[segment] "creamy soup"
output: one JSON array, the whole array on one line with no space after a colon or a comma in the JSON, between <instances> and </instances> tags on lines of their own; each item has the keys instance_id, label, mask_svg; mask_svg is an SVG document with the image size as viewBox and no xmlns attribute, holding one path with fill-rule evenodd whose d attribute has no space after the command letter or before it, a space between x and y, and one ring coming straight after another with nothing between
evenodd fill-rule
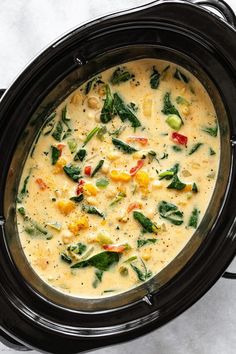
<instances>
[{"instance_id":1,"label":"creamy soup","mask_svg":"<svg viewBox=\"0 0 236 354\"><path fill-rule=\"evenodd\" d=\"M18 192L17 219L20 240L25 254L32 268L44 282L61 292L81 297L96 297L112 295L129 290L154 276L176 257L190 239L204 216L213 192L218 171L220 144L216 113L206 90L192 74L176 64L156 59L142 59L108 69L76 89L47 119L39 138L27 159L23 171Z\"/></svg>"}]
</instances>

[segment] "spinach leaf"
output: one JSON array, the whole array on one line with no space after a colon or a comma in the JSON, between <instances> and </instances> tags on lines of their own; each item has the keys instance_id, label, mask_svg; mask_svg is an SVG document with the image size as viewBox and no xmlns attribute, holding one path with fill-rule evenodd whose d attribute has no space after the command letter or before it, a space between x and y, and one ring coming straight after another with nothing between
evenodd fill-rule
<instances>
[{"instance_id":1,"label":"spinach leaf","mask_svg":"<svg viewBox=\"0 0 236 354\"><path fill-rule=\"evenodd\" d=\"M176 173L173 177L173 179L171 183L167 186L168 189L172 189L181 190L185 188L186 186L186 184L180 181Z\"/></svg>"},{"instance_id":2,"label":"spinach leaf","mask_svg":"<svg viewBox=\"0 0 236 354\"><path fill-rule=\"evenodd\" d=\"M137 149L129 145L118 139L114 138L112 138L112 142L115 146L117 148L120 150L122 150L124 153L131 154L137 151Z\"/></svg>"},{"instance_id":3,"label":"spinach leaf","mask_svg":"<svg viewBox=\"0 0 236 354\"><path fill-rule=\"evenodd\" d=\"M89 214L97 215L103 218L104 218L104 214L95 207L86 205L83 205L82 207L82 211L83 211Z\"/></svg>"},{"instance_id":4,"label":"spinach leaf","mask_svg":"<svg viewBox=\"0 0 236 354\"><path fill-rule=\"evenodd\" d=\"M178 207L171 203L169 203L165 201L161 201L158 206L158 210L160 214L160 216L166 219L175 225L181 225L183 222L183 212L179 211L178 208Z\"/></svg>"},{"instance_id":5,"label":"spinach leaf","mask_svg":"<svg viewBox=\"0 0 236 354\"><path fill-rule=\"evenodd\" d=\"M170 93L168 92L167 91L164 97L164 106L162 110L162 113L166 115L176 115L181 118L183 124L183 121L178 110L176 108L171 102L170 97Z\"/></svg>"},{"instance_id":6,"label":"spinach leaf","mask_svg":"<svg viewBox=\"0 0 236 354\"><path fill-rule=\"evenodd\" d=\"M18 195L17 200L20 204L22 202L24 198L27 194L28 192L27 187L31 172L32 171L30 171L28 176L24 179L23 185L19 195Z\"/></svg>"},{"instance_id":7,"label":"spinach leaf","mask_svg":"<svg viewBox=\"0 0 236 354\"><path fill-rule=\"evenodd\" d=\"M83 268L88 266L92 266L102 271L107 271L113 264L118 263L120 257L119 253L115 252L113 252L105 251L95 255L88 259L77 263L71 266L71 268Z\"/></svg>"},{"instance_id":8,"label":"spinach leaf","mask_svg":"<svg viewBox=\"0 0 236 354\"><path fill-rule=\"evenodd\" d=\"M178 152L182 151L182 148L176 145L174 145L173 147L172 145L172 149L176 152Z\"/></svg>"},{"instance_id":9,"label":"spinach leaf","mask_svg":"<svg viewBox=\"0 0 236 354\"><path fill-rule=\"evenodd\" d=\"M114 135L116 137L117 137L124 131L126 127L124 126L120 126L119 128L111 132L109 132L110 137L112 135Z\"/></svg>"},{"instance_id":10,"label":"spinach leaf","mask_svg":"<svg viewBox=\"0 0 236 354\"><path fill-rule=\"evenodd\" d=\"M55 165L57 162L61 154L61 152L57 147L53 146L51 146L51 157L52 165Z\"/></svg>"},{"instance_id":11,"label":"spinach leaf","mask_svg":"<svg viewBox=\"0 0 236 354\"><path fill-rule=\"evenodd\" d=\"M194 182L192 186L192 192L194 193L198 193L198 188L195 182Z\"/></svg>"},{"instance_id":12,"label":"spinach leaf","mask_svg":"<svg viewBox=\"0 0 236 354\"><path fill-rule=\"evenodd\" d=\"M115 93L114 96L114 107L116 112L119 116L123 123L126 119L132 124L130 125L135 128L142 126L140 122L133 112L129 109L121 98L118 94L119 93Z\"/></svg>"},{"instance_id":13,"label":"spinach leaf","mask_svg":"<svg viewBox=\"0 0 236 354\"><path fill-rule=\"evenodd\" d=\"M96 288L97 288L98 284L102 281L103 271L98 269L95 271L95 279L92 284L93 287Z\"/></svg>"},{"instance_id":14,"label":"spinach leaf","mask_svg":"<svg viewBox=\"0 0 236 354\"><path fill-rule=\"evenodd\" d=\"M209 154L212 156L216 154L216 153L210 146L209 150Z\"/></svg>"},{"instance_id":15,"label":"spinach leaf","mask_svg":"<svg viewBox=\"0 0 236 354\"><path fill-rule=\"evenodd\" d=\"M61 259L65 262L69 264L73 263L72 262L72 258L64 252L62 252L61 255Z\"/></svg>"},{"instance_id":16,"label":"spinach leaf","mask_svg":"<svg viewBox=\"0 0 236 354\"><path fill-rule=\"evenodd\" d=\"M93 171L91 175L91 177L94 177L96 173L100 170L104 163L104 160L103 159L99 161L97 165Z\"/></svg>"},{"instance_id":17,"label":"spinach leaf","mask_svg":"<svg viewBox=\"0 0 236 354\"><path fill-rule=\"evenodd\" d=\"M84 159L87 153L85 149L81 149L75 154L74 159L74 161L76 161L80 160L82 162Z\"/></svg>"},{"instance_id":18,"label":"spinach leaf","mask_svg":"<svg viewBox=\"0 0 236 354\"><path fill-rule=\"evenodd\" d=\"M202 130L203 131L207 133L208 134L213 137L217 137L218 131L218 126L216 123L215 127L209 127L211 126L205 127L203 127Z\"/></svg>"},{"instance_id":19,"label":"spinach leaf","mask_svg":"<svg viewBox=\"0 0 236 354\"><path fill-rule=\"evenodd\" d=\"M62 139L63 130L63 126L61 121L58 121L54 130L52 134L52 137L56 140L60 142Z\"/></svg>"},{"instance_id":20,"label":"spinach leaf","mask_svg":"<svg viewBox=\"0 0 236 354\"><path fill-rule=\"evenodd\" d=\"M56 126L52 134L52 137L59 142L64 139L70 135L72 130L69 123L70 121L70 120L67 116L67 106L66 106L62 109L61 116L61 120L57 122ZM64 127L65 125L65 129Z\"/></svg>"},{"instance_id":21,"label":"spinach leaf","mask_svg":"<svg viewBox=\"0 0 236 354\"><path fill-rule=\"evenodd\" d=\"M156 233L158 232L158 228L156 224L151 221L150 219L145 216L141 212L135 211L134 210L133 215L134 219L138 221L144 229L146 231L150 233Z\"/></svg>"},{"instance_id":22,"label":"spinach leaf","mask_svg":"<svg viewBox=\"0 0 236 354\"><path fill-rule=\"evenodd\" d=\"M139 248L144 246L145 245L150 243L151 244L155 244L157 241L157 239L138 239L137 242L137 247Z\"/></svg>"},{"instance_id":23,"label":"spinach leaf","mask_svg":"<svg viewBox=\"0 0 236 354\"><path fill-rule=\"evenodd\" d=\"M177 174L179 170L179 165L178 163L173 166L173 167L168 170L164 171L160 173L159 174L159 178L160 180L163 179L169 180L173 178L173 176Z\"/></svg>"},{"instance_id":24,"label":"spinach leaf","mask_svg":"<svg viewBox=\"0 0 236 354\"><path fill-rule=\"evenodd\" d=\"M138 111L138 107L135 103L131 102L128 104L127 103L127 107L133 111L133 112L137 112Z\"/></svg>"},{"instance_id":25,"label":"spinach leaf","mask_svg":"<svg viewBox=\"0 0 236 354\"><path fill-rule=\"evenodd\" d=\"M81 255L86 251L87 247L85 244L78 242L80 243L69 245L67 248L68 251L76 254Z\"/></svg>"},{"instance_id":26,"label":"spinach leaf","mask_svg":"<svg viewBox=\"0 0 236 354\"><path fill-rule=\"evenodd\" d=\"M188 154L189 155L191 155L199 149L199 147L203 145L203 143L199 143L201 142L194 144L190 150Z\"/></svg>"},{"instance_id":27,"label":"spinach leaf","mask_svg":"<svg viewBox=\"0 0 236 354\"><path fill-rule=\"evenodd\" d=\"M82 193L78 196L74 196L70 198L70 200L76 203L80 203L84 198L83 194Z\"/></svg>"},{"instance_id":28,"label":"spinach leaf","mask_svg":"<svg viewBox=\"0 0 236 354\"><path fill-rule=\"evenodd\" d=\"M88 134L83 143L82 147L86 147L84 146L92 139L94 135L98 133L98 131L102 128L98 127L96 127L92 129Z\"/></svg>"},{"instance_id":29,"label":"spinach leaf","mask_svg":"<svg viewBox=\"0 0 236 354\"><path fill-rule=\"evenodd\" d=\"M152 89L157 89L159 87L161 74L158 71L155 67L156 66L153 66L153 70L151 75L150 78L150 85Z\"/></svg>"},{"instance_id":30,"label":"spinach leaf","mask_svg":"<svg viewBox=\"0 0 236 354\"><path fill-rule=\"evenodd\" d=\"M49 135L52 131L54 127L55 123L54 117L55 119L56 115L56 112L53 112L50 116L46 118L45 125L43 129L44 131L44 129L47 131L45 131L43 135L45 136ZM46 128L47 128L47 130L45 129Z\"/></svg>"},{"instance_id":31,"label":"spinach leaf","mask_svg":"<svg viewBox=\"0 0 236 354\"><path fill-rule=\"evenodd\" d=\"M94 77L90 80L87 83L85 87L85 95L87 95L93 88L95 84L99 83L103 83L103 81L101 81L101 76L97 76L99 77Z\"/></svg>"},{"instance_id":32,"label":"spinach leaf","mask_svg":"<svg viewBox=\"0 0 236 354\"><path fill-rule=\"evenodd\" d=\"M178 69L176 68L175 74L173 75L175 79L179 80L185 83L188 83L189 82L189 78Z\"/></svg>"},{"instance_id":33,"label":"spinach leaf","mask_svg":"<svg viewBox=\"0 0 236 354\"><path fill-rule=\"evenodd\" d=\"M122 68L118 67L113 73L110 80L113 85L115 85L119 84L123 82L125 82L135 77L134 76L134 75L129 72L124 68Z\"/></svg>"},{"instance_id":34,"label":"spinach leaf","mask_svg":"<svg viewBox=\"0 0 236 354\"><path fill-rule=\"evenodd\" d=\"M196 208L194 208L191 214L188 224L188 226L196 229L197 227L197 226L200 212L201 211Z\"/></svg>"},{"instance_id":35,"label":"spinach leaf","mask_svg":"<svg viewBox=\"0 0 236 354\"><path fill-rule=\"evenodd\" d=\"M80 174L81 170L79 166L71 165L73 164L69 164L63 167L64 172L73 180L73 181L78 182L79 179L83 177Z\"/></svg>"},{"instance_id":36,"label":"spinach leaf","mask_svg":"<svg viewBox=\"0 0 236 354\"><path fill-rule=\"evenodd\" d=\"M187 101L184 97L180 96L179 95L176 99L176 103L181 105L185 105L189 106L190 105L189 101Z\"/></svg>"},{"instance_id":37,"label":"spinach leaf","mask_svg":"<svg viewBox=\"0 0 236 354\"><path fill-rule=\"evenodd\" d=\"M26 216L25 218L25 222L24 229L26 233L33 237L42 236L46 236L46 239L49 240L52 238L52 234L43 226L40 225L40 224Z\"/></svg>"},{"instance_id":38,"label":"spinach leaf","mask_svg":"<svg viewBox=\"0 0 236 354\"><path fill-rule=\"evenodd\" d=\"M152 272L151 271L147 271L147 269L144 263L145 262L141 262L143 263L143 269L144 269L143 271L139 269L139 268L131 263L130 265L137 275L138 279L141 281L145 281L150 277L152 276Z\"/></svg>"},{"instance_id":39,"label":"spinach leaf","mask_svg":"<svg viewBox=\"0 0 236 354\"><path fill-rule=\"evenodd\" d=\"M105 99L101 113L100 118L101 122L105 124L109 122L112 119L114 111L113 107L114 103L113 97L110 89L109 85L105 85L106 98Z\"/></svg>"},{"instance_id":40,"label":"spinach leaf","mask_svg":"<svg viewBox=\"0 0 236 354\"><path fill-rule=\"evenodd\" d=\"M24 207L20 207L19 206L18 211L23 217L26 216L26 212Z\"/></svg>"}]
</instances>

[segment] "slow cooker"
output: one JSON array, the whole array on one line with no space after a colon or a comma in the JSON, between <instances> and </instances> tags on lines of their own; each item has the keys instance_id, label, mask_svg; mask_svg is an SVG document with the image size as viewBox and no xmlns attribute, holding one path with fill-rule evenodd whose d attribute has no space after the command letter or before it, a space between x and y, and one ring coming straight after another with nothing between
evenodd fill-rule
<instances>
[{"instance_id":1,"label":"slow cooker","mask_svg":"<svg viewBox=\"0 0 236 354\"><path fill-rule=\"evenodd\" d=\"M55 42L29 64L2 97L0 103L0 147L2 154L0 161L0 234L0 311L1 340L20 350L31 348L50 353L77 353L135 338L161 326L180 314L200 298L224 272L235 255L236 249L236 106L236 19L233 12L225 2L217 0L196 1L178 0L161 0L141 7L100 18L75 29ZM58 292L41 281L28 264L21 248L16 225L16 198L21 171L28 153L47 117L61 101L82 83L101 71L120 63L144 57L165 59L181 65L193 73L206 88L214 104L218 117L221 134L221 156L219 172L215 190L207 211L199 227L187 245L169 265L150 280L134 289L108 298L90 299L70 297ZM223 17L216 16L204 6L215 8ZM226 277L236 278L234 274L225 273Z\"/></svg>"}]
</instances>

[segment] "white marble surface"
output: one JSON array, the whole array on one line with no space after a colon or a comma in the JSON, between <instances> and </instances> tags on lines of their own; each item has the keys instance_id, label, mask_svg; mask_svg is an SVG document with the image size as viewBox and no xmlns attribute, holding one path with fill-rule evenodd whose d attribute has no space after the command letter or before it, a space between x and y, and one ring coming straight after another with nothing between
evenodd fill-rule
<instances>
[{"instance_id":1,"label":"white marble surface","mask_svg":"<svg viewBox=\"0 0 236 354\"><path fill-rule=\"evenodd\" d=\"M52 41L63 33L81 23L98 16L114 11L140 5L149 2L144 0L121 0L117 1L107 0L93 0L87 1L77 0L0 0L0 88L6 88L28 62L33 57ZM199 301L187 311L169 324L143 337L127 343L96 351L96 354L118 354L122 353L151 354L236 354L236 281L220 279L214 287ZM0 353L18 353L0 344ZM236 0L228 0L229 4L236 10ZM236 261L231 269L236 269Z\"/></svg>"}]
</instances>

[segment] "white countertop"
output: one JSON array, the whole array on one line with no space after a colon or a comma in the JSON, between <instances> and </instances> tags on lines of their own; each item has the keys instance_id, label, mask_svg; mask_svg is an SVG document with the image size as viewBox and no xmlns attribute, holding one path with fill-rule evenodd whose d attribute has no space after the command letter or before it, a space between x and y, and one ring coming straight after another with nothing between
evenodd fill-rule
<instances>
[{"instance_id":1,"label":"white countertop","mask_svg":"<svg viewBox=\"0 0 236 354\"><path fill-rule=\"evenodd\" d=\"M93 0L89 1L75 0L1 0L0 7L0 88L6 88L27 63L33 57L51 42L65 32L81 23L98 16L122 9L129 8L150 2L146 0L121 0L117 1L107 0ZM163 327L143 337L130 342L98 350L95 354L118 354L122 353L133 354L236 354L236 281L220 279L212 289L199 301L182 315ZM0 353L18 353L6 347L0 343ZM228 0L227 2L236 10L236 0ZM236 260L231 270L236 272Z\"/></svg>"}]
</instances>

